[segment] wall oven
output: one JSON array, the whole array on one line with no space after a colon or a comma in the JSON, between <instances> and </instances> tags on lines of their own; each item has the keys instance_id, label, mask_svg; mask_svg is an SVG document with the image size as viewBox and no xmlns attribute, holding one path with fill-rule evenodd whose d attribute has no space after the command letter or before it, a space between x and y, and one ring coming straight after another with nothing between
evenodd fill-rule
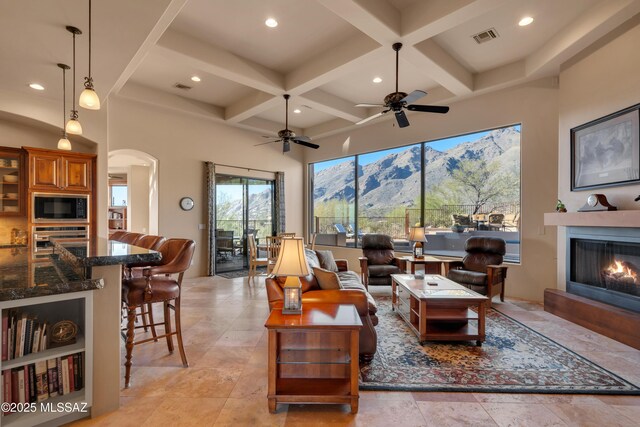
<instances>
[{"instance_id":1,"label":"wall oven","mask_svg":"<svg viewBox=\"0 0 640 427\"><path fill-rule=\"evenodd\" d=\"M49 194L51 193L34 193L32 203L33 223L68 222L89 222L89 195Z\"/></svg>"},{"instance_id":2,"label":"wall oven","mask_svg":"<svg viewBox=\"0 0 640 427\"><path fill-rule=\"evenodd\" d=\"M89 226L80 225L78 226L32 226L33 246L33 259L46 258L52 253L54 248L53 243L54 240L59 243L77 256L84 257L88 256L89 244Z\"/></svg>"}]
</instances>

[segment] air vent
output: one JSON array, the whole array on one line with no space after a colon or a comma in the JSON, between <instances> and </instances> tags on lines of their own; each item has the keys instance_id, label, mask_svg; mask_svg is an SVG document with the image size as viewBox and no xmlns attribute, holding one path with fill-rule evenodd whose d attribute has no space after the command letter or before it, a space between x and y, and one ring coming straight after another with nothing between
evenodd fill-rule
<instances>
[{"instance_id":1,"label":"air vent","mask_svg":"<svg viewBox=\"0 0 640 427\"><path fill-rule=\"evenodd\" d=\"M499 37L499 35L495 29L496 28L490 28L490 29L483 31L472 36L477 43L480 44L487 42L498 37Z\"/></svg>"},{"instance_id":2,"label":"air vent","mask_svg":"<svg viewBox=\"0 0 640 427\"><path fill-rule=\"evenodd\" d=\"M193 87L189 86L179 83L177 83L173 86L176 88L184 90L188 90L193 89L191 88Z\"/></svg>"}]
</instances>

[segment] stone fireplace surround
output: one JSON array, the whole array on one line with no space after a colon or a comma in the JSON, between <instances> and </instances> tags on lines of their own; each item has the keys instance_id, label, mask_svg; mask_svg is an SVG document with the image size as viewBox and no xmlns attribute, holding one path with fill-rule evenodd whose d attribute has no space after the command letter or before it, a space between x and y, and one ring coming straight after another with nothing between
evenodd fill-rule
<instances>
[{"instance_id":1,"label":"stone fireplace surround","mask_svg":"<svg viewBox=\"0 0 640 427\"><path fill-rule=\"evenodd\" d=\"M588 287L585 298L585 287L571 280L571 238L582 238L596 242L620 241L625 246L640 243L640 210L624 210L620 211L557 213L544 213L544 225L567 227L565 245L567 270L565 275L567 292L557 289L546 289L544 295L544 307L546 311L640 350L640 312L635 311L635 304L627 305L626 301L634 301L633 295L604 289L603 285ZM613 294L616 298L612 301L603 302L592 298L604 293ZM563 283L558 283L561 289Z\"/></svg>"}]
</instances>

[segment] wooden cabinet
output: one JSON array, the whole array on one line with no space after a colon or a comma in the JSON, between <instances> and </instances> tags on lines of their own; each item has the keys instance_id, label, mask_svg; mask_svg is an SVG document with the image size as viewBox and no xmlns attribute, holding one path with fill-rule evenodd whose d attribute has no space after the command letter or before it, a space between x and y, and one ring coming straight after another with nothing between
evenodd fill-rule
<instances>
[{"instance_id":1,"label":"wooden cabinet","mask_svg":"<svg viewBox=\"0 0 640 427\"><path fill-rule=\"evenodd\" d=\"M277 308L272 311L265 325L268 330L268 405L270 412L275 412L278 403L335 403L350 404L352 413L358 413L359 334L362 324L354 305L322 304L305 303L301 315L283 315L281 309Z\"/></svg>"},{"instance_id":2,"label":"wooden cabinet","mask_svg":"<svg viewBox=\"0 0 640 427\"><path fill-rule=\"evenodd\" d=\"M26 207L25 198L24 157L20 149L4 148L0 148L0 217L7 216L24 216Z\"/></svg>"},{"instance_id":3,"label":"wooden cabinet","mask_svg":"<svg viewBox=\"0 0 640 427\"><path fill-rule=\"evenodd\" d=\"M72 153L65 153L63 154L58 151L27 148L29 167L30 171L29 176L29 189L41 191L57 191L77 193L91 192L94 171L95 155L90 154Z\"/></svg>"}]
</instances>

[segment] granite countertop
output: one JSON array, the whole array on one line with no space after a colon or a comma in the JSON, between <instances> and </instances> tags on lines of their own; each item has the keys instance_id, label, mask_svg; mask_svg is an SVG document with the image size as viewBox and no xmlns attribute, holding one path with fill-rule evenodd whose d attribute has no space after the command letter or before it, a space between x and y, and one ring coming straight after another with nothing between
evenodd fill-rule
<instances>
[{"instance_id":1,"label":"granite countertop","mask_svg":"<svg viewBox=\"0 0 640 427\"><path fill-rule=\"evenodd\" d=\"M104 287L103 279L88 279L77 272L57 256L52 254L47 260L32 261L29 247L15 247L13 248L0 248L0 301L5 301L97 289Z\"/></svg>"},{"instance_id":2,"label":"granite countertop","mask_svg":"<svg viewBox=\"0 0 640 427\"><path fill-rule=\"evenodd\" d=\"M96 239L84 247L71 247L67 250L59 242L54 242L54 253L45 259L33 260L30 248L13 246L5 247L0 247L0 301L13 300L82 291L100 289L104 287L104 281L100 279L91 279L91 267L119 264L157 262L161 259L161 253L105 239Z\"/></svg>"}]
</instances>

